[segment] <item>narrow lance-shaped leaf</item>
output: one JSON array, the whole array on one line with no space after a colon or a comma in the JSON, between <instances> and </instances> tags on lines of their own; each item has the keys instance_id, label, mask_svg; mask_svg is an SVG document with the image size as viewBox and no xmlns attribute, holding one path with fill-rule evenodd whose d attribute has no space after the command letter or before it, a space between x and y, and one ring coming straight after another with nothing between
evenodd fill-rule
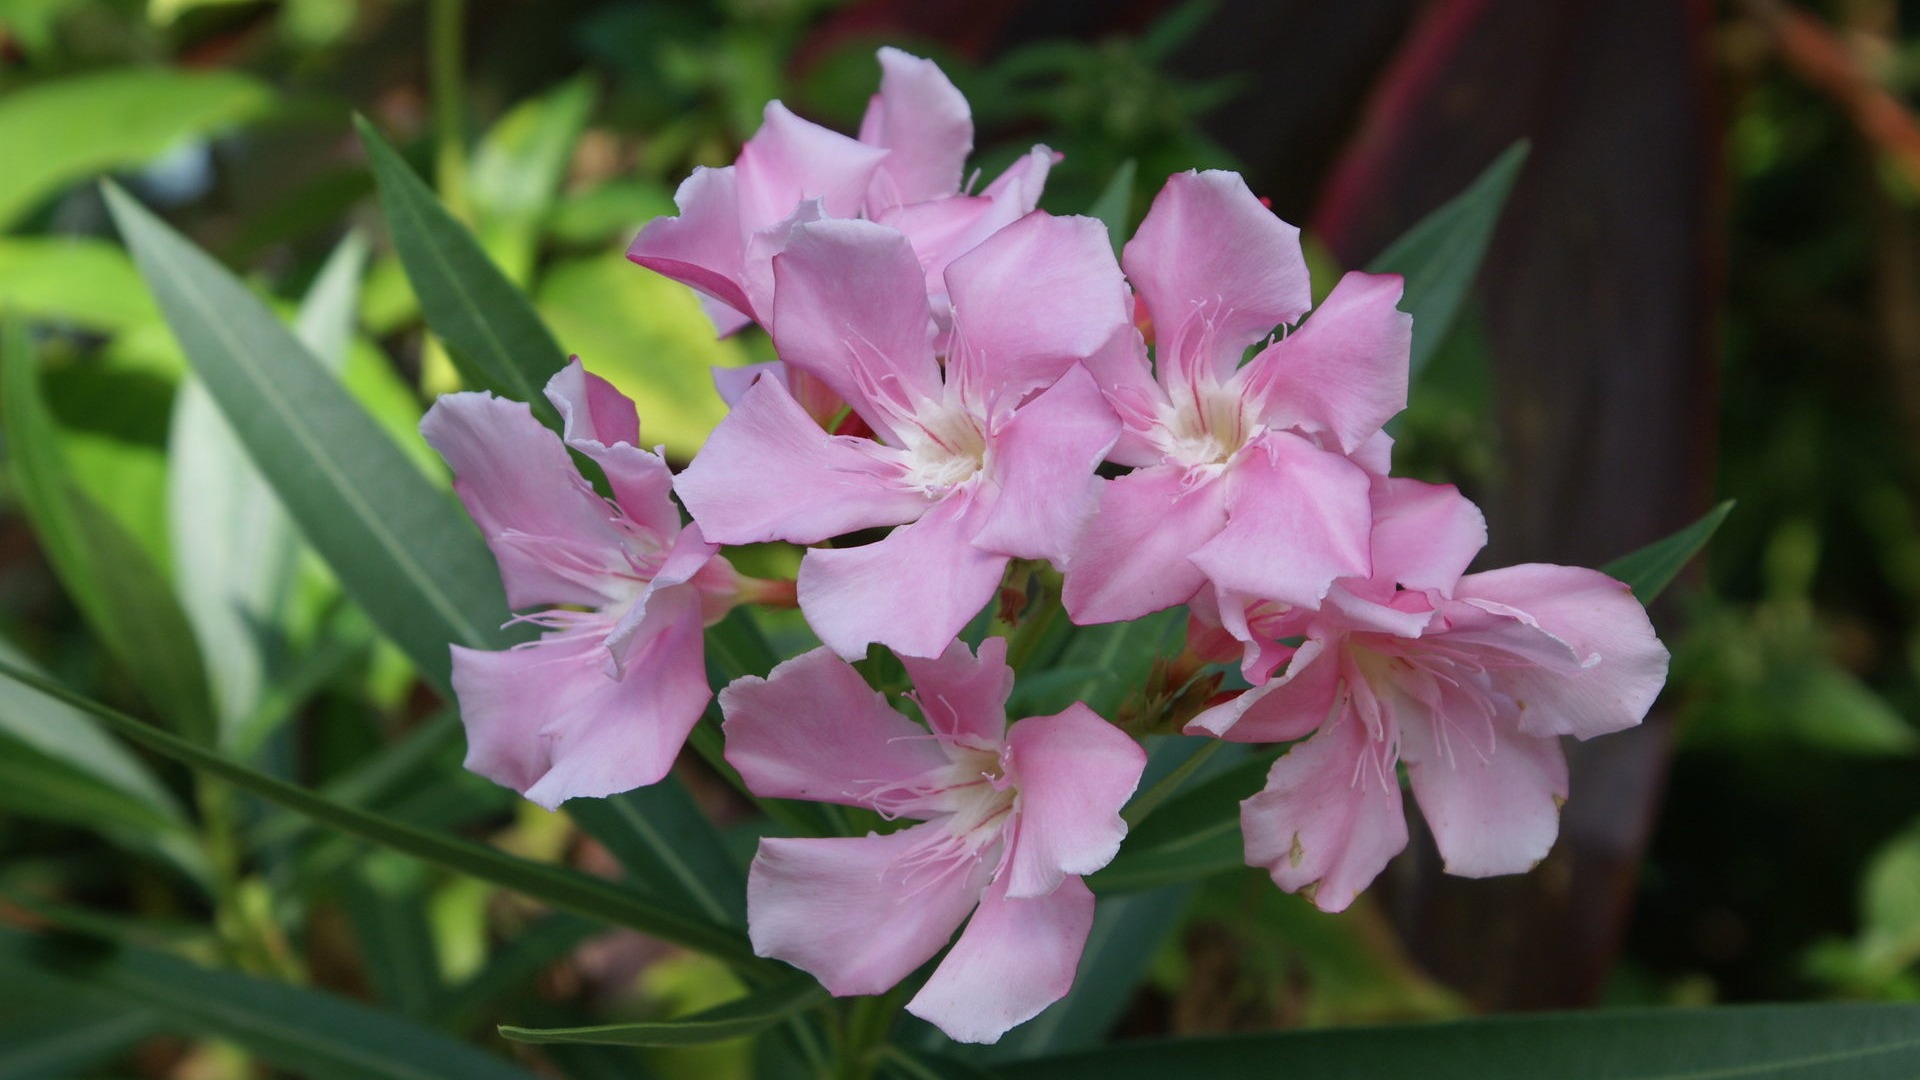
<instances>
[{"instance_id":1,"label":"narrow lance-shaped leaf","mask_svg":"<svg viewBox=\"0 0 1920 1080\"><path fill-rule=\"evenodd\" d=\"M40 937L0 928L0 970L12 993L69 1001L75 1014L119 1012L133 1007L152 1015L163 1029L226 1039L291 1073L321 1080L530 1080L533 1074L431 1030L331 995L222 970L205 969L166 953Z\"/></svg>"},{"instance_id":2,"label":"narrow lance-shaped leaf","mask_svg":"<svg viewBox=\"0 0 1920 1080\"><path fill-rule=\"evenodd\" d=\"M743 933L667 910L592 876L512 856L465 840L420 828L335 802L312 791L261 773L211 750L194 745L33 674L0 662L0 674L40 693L84 711L125 738L242 790L359 838L489 882L576 913L640 931L750 968L759 965Z\"/></svg>"},{"instance_id":3,"label":"narrow lance-shaped leaf","mask_svg":"<svg viewBox=\"0 0 1920 1080\"><path fill-rule=\"evenodd\" d=\"M1087 215L1101 221L1106 226L1116 256L1120 254L1129 235L1134 187L1137 170L1136 160L1129 158L1117 169L1107 185L1088 208Z\"/></svg>"},{"instance_id":4,"label":"narrow lance-shaped leaf","mask_svg":"<svg viewBox=\"0 0 1920 1080\"><path fill-rule=\"evenodd\" d=\"M642 1046L676 1046L708 1043L757 1034L827 999L828 995L809 975L797 975L769 984L741 998L679 1020L554 1029L535 1029L510 1026L499 1027L500 1035L515 1041L534 1043L585 1043Z\"/></svg>"},{"instance_id":5,"label":"narrow lance-shaped leaf","mask_svg":"<svg viewBox=\"0 0 1920 1080\"><path fill-rule=\"evenodd\" d=\"M1613 561L1602 568L1603 572L1631 587L1636 598L1643 604L1651 604L1694 556L1701 551L1733 508L1735 502L1728 500L1719 504L1697 521L1672 535Z\"/></svg>"},{"instance_id":6,"label":"narrow lance-shaped leaf","mask_svg":"<svg viewBox=\"0 0 1920 1080\"><path fill-rule=\"evenodd\" d=\"M189 378L177 393L169 434L168 519L178 596L204 649L225 745L231 747L237 727L257 710L266 691L274 637L286 593L290 587L297 548L294 525L199 381ZM300 311L294 334L327 369L338 373L350 338L367 247L356 232L341 242L316 278Z\"/></svg>"},{"instance_id":7,"label":"narrow lance-shaped leaf","mask_svg":"<svg viewBox=\"0 0 1920 1080\"><path fill-rule=\"evenodd\" d=\"M1920 1004L1773 1005L1706 1009L1606 1010L1582 1013L1509 1016L1444 1023L1194 1039L1141 1040L1097 1051L1006 1064L998 1068L1007 1080L1156 1080L1171 1076L1310 1076L1317 1080L1702 1080L1709 1078L1768 1080L1909 1080L1920 1072Z\"/></svg>"},{"instance_id":8,"label":"narrow lance-shaped leaf","mask_svg":"<svg viewBox=\"0 0 1920 1080\"><path fill-rule=\"evenodd\" d=\"M477 383L514 399L529 402L541 418L552 424L556 416L540 390L567 359L524 295L491 260L474 236L453 216L363 117L355 120L374 169L392 239L429 324Z\"/></svg>"},{"instance_id":9,"label":"narrow lance-shaped leaf","mask_svg":"<svg viewBox=\"0 0 1920 1080\"><path fill-rule=\"evenodd\" d=\"M51 1080L56 1077L98 1074L89 1072L155 1032L159 1026L153 1013L141 1009L111 1008L102 1010L75 1010L56 1015L33 1016L0 1026L0 1080Z\"/></svg>"},{"instance_id":10,"label":"narrow lance-shaped leaf","mask_svg":"<svg viewBox=\"0 0 1920 1080\"><path fill-rule=\"evenodd\" d=\"M1520 141L1507 149L1462 193L1432 212L1370 263L1369 272L1401 274L1405 280L1405 298L1400 307L1413 316L1413 336L1410 360L1411 376L1416 378L1444 339L1471 286L1498 221L1501 210L1528 152L1528 144Z\"/></svg>"},{"instance_id":11,"label":"narrow lance-shaped leaf","mask_svg":"<svg viewBox=\"0 0 1920 1080\"><path fill-rule=\"evenodd\" d=\"M59 446L57 430L41 394L39 377L18 326L0 329L0 377L5 382L0 414L7 437L7 462L22 506L33 526L46 556L95 633L152 704L178 730L202 742L212 736L212 706L195 639L160 570L132 536L73 483Z\"/></svg>"},{"instance_id":12,"label":"narrow lance-shaped leaf","mask_svg":"<svg viewBox=\"0 0 1920 1080\"><path fill-rule=\"evenodd\" d=\"M244 286L116 186L106 186L108 205L183 349L239 439L311 546L329 564L344 589L429 678L445 690L450 678L449 642L480 648L498 647L507 637L497 628L508 610L492 559L473 528L453 502L429 483L365 412Z\"/></svg>"}]
</instances>

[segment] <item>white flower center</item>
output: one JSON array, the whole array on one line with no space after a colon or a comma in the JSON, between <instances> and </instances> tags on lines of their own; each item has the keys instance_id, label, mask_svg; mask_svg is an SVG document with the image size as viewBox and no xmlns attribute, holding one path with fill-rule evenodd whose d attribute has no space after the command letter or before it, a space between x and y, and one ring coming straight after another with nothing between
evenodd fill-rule
<instances>
[{"instance_id":1,"label":"white flower center","mask_svg":"<svg viewBox=\"0 0 1920 1080\"><path fill-rule=\"evenodd\" d=\"M1163 452L1174 461L1186 467L1225 464L1256 432L1246 416L1239 396L1211 387L1198 387L1191 396L1175 404L1165 420L1160 441Z\"/></svg>"},{"instance_id":2,"label":"white flower center","mask_svg":"<svg viewBox=\"0 0 1920 1080\"><path fill-rule=\"evenodd\" d=\"M987 446L985 434L976 418L964 410L941 406L915 416L914 423L902 432L910 456L907 482L929 496L938 496L970 480L982 470Z\"/></svg>"}]
</instances>

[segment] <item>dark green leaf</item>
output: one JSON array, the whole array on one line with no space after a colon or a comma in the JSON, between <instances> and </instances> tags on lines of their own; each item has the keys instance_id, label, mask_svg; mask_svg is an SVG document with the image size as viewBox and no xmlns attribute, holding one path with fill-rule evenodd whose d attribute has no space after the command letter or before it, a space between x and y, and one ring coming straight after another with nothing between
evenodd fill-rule
<instances>
[{"instance_id":1,"label":"dark green leaf","mask_svg":"<svg viewBox=\"0 0 1920 1080\"><path fill-rule=\"evenodd\" d=\"M1194 1039L1141 1041L1103 1050L1001 1066L1009 1080L1162 1080L1170 1076L1309 1076L1316 1080L1717 1080L1907 1080L1920 1074L1920 1005L1814 1004L1695 1009L1627 1010L1501 1017L1433 1024Z\"/></svg>"},{"instance_id":2,"label":"dark green leaf","mask_svg":"<svg viewBox=\"0 0 1920 1080\"><path fill-rule=\"evenodd\" d=\"M1239 824L1239 803L1259 790L1274 755L1263 754L1223 770L1167 802L1127 837L1121 852L1109 866L1091 877L1088 884L1104 897L1209 876L1244 864Z\"/></svg>"},{"instance_id":3,"label":"dark green leaf","mask_svg":"<svg viewBox=\"0 0 1920 1080\"><path fill-rule=\"evenodd\" d=\"M18 327L0 329L0 421L7 435L7 459L19 499L41 542L42 549L91 627L156 709L179 730L205 742L214 734L212 704L193 634L160 569L127 531L74 484L58 443L59 436L41 394L38 374Z\"/></svg>"},{"instance_id":4,"label":"dark green leaf","mask_svg":"<svg viewBox=\"0 0 1920 1080\"><path fill-rule=\"evenodd\" d=\"M1368 265L1370 272L1401 274L1405 280L1405 296L1400 307L1413 315L1413 336L1410 360L1411 377L1416 379L1446 335L1471 286L1506 199L1529 151L1525 141L1509 147L1462 193L1428 215Z\"/></svg>"},{"instance_id":5,"label":"dark green leaf","mask_svg":"<svg viewBox=\"0 0 1920 1080\"><path fill-rule=\"evenodd\" d=\"M1133 192L1137 171L1137 162L1129 157L1117 170L1106 186L1089 207L1087 215L1101 221L1107 228L1115 254L1119 255L1129 237Z\"/></svg>"},{"instance_id":6,"label":"dark green leaf","mask_svg":"<svg viewBox=\"0 0 1920 1080\"><path fill-rule=\"evenodd\" d=\"M719 835L678 779L671 776L657 784L601 799L573 799L566 804L566 811L581 827L610 850L641 891L717 923L745 926L745 880L727 854Z\"/></svg>"},{"instance_id":7,"label":"dark green leaf","mask_svg":"<svg viewBox=\"0 0 1920 1080\"><path fill-rule=\"evenodd\" d=\"M1601 571L1629 586L1641 604L1651 604L1691 559L1703 549L1734 506L1732 499L1717 505L1700 519L1676 533L1607 564Z\"/></svg>"},{"instance_id":8,"label":"dark green leaf","mask_svg":"<svg viewBox=\"0 0 1920 1080\"><path fill-rule=\"evenodd\" d=\"M40 1016L0 1025L0 1080L58 1080L75 1075L104 1062L154 1032L158 1026L153 1013L138 1009L70 1011L63 1015Z\"/></svg>"},{"instance_id":9,"label":"dark green leaf","mask_svg":"<svg viewBox=\"0 0 1920 1080\"><path fill-rule=\"evenodd\" d=\"M344 805L304 788L277 779L80 696L61 686L1 662L0 673L34 690L86 712L119 735L249 793L367 841L521 893L563 909L640 931L747 966L757 963L743 934L717 925L669 911L593 877L572 870L540 864L467 841Z\"/></svg>"},{"instance_id":10,"label":"dark green leaf","mask_svg":"<svg viewBox=\"0 0 1920 1080\"><path fill-rule=\"evenodd\" d=\"M494 264L471 233L445 209L432 192L363 117L355 120L372 163L391 236L430 326L469 370L479 384L514 399L529 402L543 419L553 422L555 414L541 392L548 379L565 365L567 359L524 295Z\"/></svg>"},{"instance_id":11,"label":"dark green leaf","mask_svg":"<svg viewBox=\"0 0 1920 1080\"><path fill-rule=\"evenodd\" d=\"M353 929L363 969L379 1001L397 1013L418 1019L423 1018L441 993L441 976L428 909L430 879L421 863L378 850L361 859L339 882L342 907Z\"/></svg>"},{"instance_id":12,"label":"dark green leaf","mask_svg":"<svg viewBox=\"0 0 1920 1080\"><path fill-rule=\"evenodd\" d=\"M493 561L471 525L453 502L429 483L359 405L238 280L111 184L106 189L109 206L184 350L233 429L312 547L329 563L344 589L429 678L443 689L449 687L449 642L480 648L498 647L506 637L497 629L507 609Z\"/></svg>"},{"instance_id":13,"label":"dark green leaf","mask_svg":"<svg viewBox=\"0 0 1920 1080\"><path fill-rule=\"evenodd\" d=\"M489 956L484 966L464 982L442 994L429 1011L436 1024L453 1031L466 1031L496 1002L515 994L527 995L537 976L594 934L604 931L598 923L564 912L551 912L513 936Z\"/></svg>"},{"instance_id":14,"label":"dark green leaf","mask_svg":"<svg viewBox=\"0 0 1920 1080\"><path fill-rule=\"evenodd\" d=\"M37 990L64 996L82 995L88 1010L150 1009L168 1029L230 1040L283 1069L308 1077L354 1080L531 1080L531 1074L472 1048L392 1016L328 995L226 971L205 969L164 953L77 940L34 936L0 928L0 969L14 991Z\"/></svg>"},{"instance_id":15,"label":"dark green leaf","mask_svg":"<svg viewBox=\"0 0 1920 1080\"><path fill-rule=\"evenodd\" d=\"M709 1043L757 1034L825 1000L828 995L811 977L800 973L765 986L741 998L679 1020L557 1029L536 1029L502 1026L499 1033L510 1040L534 1043L584 1043L644 1046L677 1046Z\"/></svg>"}]
</instances>

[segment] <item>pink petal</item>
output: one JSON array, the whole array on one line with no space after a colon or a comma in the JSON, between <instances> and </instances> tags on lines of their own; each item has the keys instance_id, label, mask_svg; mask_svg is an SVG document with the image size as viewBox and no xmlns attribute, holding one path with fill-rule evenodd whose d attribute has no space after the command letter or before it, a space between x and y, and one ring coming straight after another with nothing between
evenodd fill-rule
<instances>
[{"instance_id":1,"label":"pink petal","mask_svg":"<svg viewBox=\"0 0 1920 1080\"><path fill-rule=\"evenodd\" d=\"M733 367L713 367L710 372L717 394L729 408L735 406L754 382L763 376L771 377L786 383L786 366L783 361L776 360Z\"/></svg>"},{"instance_id":2,"label":"pink petal","mask_svg":"<svg viewBox=\"0 0 1920 1080\"><path fill-rule=\"evenodd\" d=\"M976 656L963 641L955 640L936 658L901 657L915 688L915 696L931 731L977 749L997 749L1003 741L1006 725L1005 706L1015 678L1005 661L1006 638L988 637L982 643Z\"/></svg>"},{"instance_id":3,"label":"pink petal","mask_svg":"<svg viewBox=\"0 0 1920 1080\"><path fill-rule=\"evenodd\" d=\"M907 781L948 764L948 757L926 731L899 714L848 665L821 647L778 665L766 678L742 677L720 691L726 741L725 756L757 796L873 806L867 795L881 787Z\"/></svg>"},{"instance_id":4,"label":"pink petal","mask_svg":"<svg viewBox=\"0 0 1920 1080\"><path fill-rule=\"evenodd\" d=\"M979 549L972 544L978 516L971 493L963 490L936 503L919 520L897 528L880 541L859 547L809 550L802 560L797 586L800 608L820 640L849 659L864 657L869 644L879 643L904 656L939 657L972 617L993 598L1009 557Z\"/></svg>"},{"instance_id":5,"label":"pink petal","mask_svg":"<svg viewBox=\"0 0 1920 1080\"><path fill-rule=\"evenodd\" d=\"M1296 649L1283 676L1245 691L1237 697L1202 713L1186 724L1186 734L1210 735L1236 742L1261 743L1289 742L1309 736L1329 718L1340 695L1341 665L1338 647L1330 652L1322 640L1309 638Z\"/></svg>"},{"instance_id":6,"label":"pink petal","mask_svg":"<svg viewBox=\"0 0 1920 1080\"><path fill-rule=\"evenodd\" d=\"M1073 622L1083 625L1128 620L1187 601L1207 580L1188 557L1217 534L1226 523L1226 485L1177 466L1160 466L1138 470L1102 485L1097 507L1067 565L1062 598Z\"/></svg>"},{"instance_id":7,"label":"pink petal","mask_svg":"<svg viewBox=\"0 0 1920 1080\"><path fill-rule=\"evenodd\" d=\"M584 633L553 635L530 645L494 653L454 647L453 684L470 741L465 767L521 793L550 810L571 797L602 797L654 783L664 777L710 696L704 665L699 610L691 590L679 589L660 599L650 635L636 650L626 678L615 680L606 673L607 652L598 636Z\"/></svg>"},{"instance_id":8,"label":"pink petal","mask_svg":"<svg viewBox=\"0 0 1920 1080\"><path fill-rule=\"evenodd\" d=\"M1431 829L1448 873L1472 878L1527 872L1549 853L1557 834L1559 806L1568 796L1567 765L1557 738L1522 735L1507 722L1496 722L1491 746L1477 746L1468 738L1436 738L1436 730L1445 730L1445 716L1426 723L1402 722L1402 750L1414 796Z\"/></svg>"},{"instance_id":9,"label":"pink petal","mask_svg":"<svg viewBox=\"0 0 1920 1080\"><path fill-rule=\"evenodd\" d=\"M905 486L897 452L864 438L827 435L796 403L778 379L759 379L720 423L690 465L675 478L675 490L708 537L718 543L741 544L779 539L807 545L860 529L914 520L929 506L924 496Z\"/></svg>"},{"instance_id":10,"label":"pink petal","mask_svg":"<svg viewBox=\"0 0 1920 1080\"><path fill-rule=\"evenodd\" d=\"M972 149L973 127L967 101L933 62L886 46L877 51L882 73L880 92L871 99L860 130L860 142L889 150L868 190L866 210L873 217L889 207L951 196L959 189L963 166Z\"/></svg>"},{"instance_id":11,"label":"pink petal","mask_svg":"<svg viewBox=\"0 0 1920 1080\"><path fill-rule=\"evenodd\" d=\"M1215 584L1230 591L1304 607L1316 606L1336 578L1368 575L1370 566L1371 482L1365 472L1340 455L1318 449L1303 439L1282 433L1270 433L1246 449L1228 470L1227 526L1191 555L1192 562Z\"/></svg>"},{"instance_id":12,"label":"pink petal","mask_svg":"<svg viewBox=\"0 0 1920 1080\"><path fill-rule=\"evenodd\" d=\"M747 228L741 221L736 170L731 166L724 168L697 168L676 190L675 201L681 213L676 217L655 218L642 229L627 251L628 260L694 288L745 318L754 311L741 286L742 264ZM713 319L721 333L730 332L720 318Z\"/></svg>"},{"instance_id":13,"label":"pink petal","mask_svg":"<svg viewBox=\"0 0 1920 1080\"><path fill-rule=\"evenodd\" d=\"M1144 468L1162 463L1166 453L1152 436L1163 426L1163 418L1172 408L1166 392L1154 378L1142 336L1136 328L1129 325L1122 328L1084 365L1094 377L1113 410L1122 422L1122 432L1108 456L1108 460L1121 465Z\"/></svg>"},{"instance_id":14,"label":"pink petal","mask_svg":"<svg viewBox=\"0 0 1920 1080\"><path fill-rule=\"evenodd\" d=\"M836 996L878 994L890 989L939 951L975 906L993 871L994 859L965 855L929 857L949 835L937 821L890 834L850 838L763 838L750 870L748 885L749 934L757 955L780 959L810 973Z\"/></svg>"},{"instance_id":15,"label":"pink petal","mask_svg":"<svg viewBox=\"0 0 1920 1080\"><path fill-rule=\"evenodd\" d=\"M1315 314L1291 334L1263 351L1239 373L1247 395L1257 402L1262 420L1274 427L1293 427L1309 433L1332 435L1340 450L1352 454L1407 404L1412 317L1395 308L1403 290L1400 276L1347 273Z\"/></svg>"},{"instance_id":16,"label":"pink petal","mask_svg":"<svg viewBox=\"0 0 1920 1080\"><path fill-rule=\"evenodd\" d=\"M1291 747L1271 768L1265 789L1242 803L1241 818L1247 864L1265 867L1280 889L1302 893L1324 912L1343 911L1407 843L1406 821L1389 742L1372 738L1359 718L1349 711L1303 743Z\"/></svg>"},{"instance_id":17,"label":"pink petal","mask_svg":"<svg viewBox=\"0 0 1920 1080\"><path fill-rule=\"evenodd\" d=\"M1119 812L1138 787L1146 756L1138 742L1078 702L1057 715L1022 719L1008 733L1008 770L1018 787L1016 834L1008 853L1004 873L1006 895L1018 899L1047 895L1075 875L1091 874L1110 863L1128 830Z\"/></svg>"},{"instance_id":18,"label":"pink petal","mask_svg":"<svg viewBox=\"0 0 1920 1080\"><path fill-rule=\"evenodd\" d=\"M1486 544L1487 534L1484 514L1452 485L1436 485L1403 478L1385 480L1375 499L1371 546L1374 578L1414 590L1434 589L1449 595L1472 560Z\"/></svg>"},{"instance_id":19,"label":"pink petal","mask_svg":"<svg viewBox=\"0 0 1920 1080\"><path fill-rule=\"evenodd\" d=\"M603 591L608 575L629 570L612 510L579 475L559 438L533 417L529 406L476 391L441 396L420 423L421 434L453 468L455 490L498 561L510 608L525 609L554 603L598 608L613 599Z\"/></svg>"},{"instance_id":20,"label":"pink petal","mask_svg":"<svg viewBox=\"0 0 1920 1080\"><path fill-rule=\"evenodd\" d=\"M1462 577L1455 595L1461 599L1494 602L1525 613L1545 633L1569 647L1582 666L1572 671L1522 665L1493 672L1495 686L1514 700L1522 733L1538 736L1568 734L1584 739L1639 724L1664 685L1669 659L1644 610L1627 586L1595 570L1542 564L1525 564Z\"/></svg>"},{"instance_id":21,"label":"pink petal","mask_svg":"<svg viewBox=\"0 0 1920 1080\"><path fill-rule=\"evenodd\" d=\"M1119 432L1119 424L1089 373L1076 364L1056 383L1013 413L991 436L987 456L987 480L996 490L989 514L974 543L984 549L1022 558L1050 560L1056 567L1064 566L1099 497L1099 481L1094 472Z\"/></svg>"},{"instance_id":22,"label":"pink petal","mask_svg":"<svg viewBox=\"0 0 1920 1080\"><path fill-rule=\"evenodd\" d=\"M734 605L738 587L737 578L728 561L718 555L718 547L708 542L697 525L691 525L678 533L651 580L608 634L605 643L609 654L610 672L618 678L639 658L635 654L651 637L660 616L661 604L678 604L678 599L660 599L670 590L691 591L703 625L716 621Z\"/></svg>"},{"instance_id":23,"label":"pink petal","mask_svg":"<svg viewBox=\"0 0 1920 1080\"><path fill-rule=\"evenodd\" d=\"M906 1008L910 1012L936 1026L957 1042L994 1043L1008 1030L1032 1018L1069 992L1091 927L1095 904L1093 893L1077 878L1069 878L1049 895L1024 899L1008 899L1004 879L989 886L961 937Z\"/></svg>"},{"instance_id":24,"label":"pink petal","mask_svg":"<svg viewBox=\"0 0 1920 1080\"><path fill-rule=\"evenodd\" d=\"M677 534L681 525L678 509L671 503L672 473L662 458L641 448L637 414L634 404L603 378L588 373L576 357L551 379L544 390L562 417L564 443L593 460L605 473L616 502L631 521L664 538Z\"/></svg>"},{"instance_id":25,"label":"pink petal","mask_svg":"<svg viewBox=\"0 0 1920 1080\"><path fill-rule=\"evenodd\" d=\"M1219 171L1187 172L1170 177L1123 253L1125 272L1149 310L1156 337L1156 355L1162 382L1169 386L1190 384L1202 375L1224 382L1238 366L1243 350L1279 325L1295 322L1311 305L1309 275L1295 227L1279 219L1254 196L1238 174Z\"/></svg>"},{"instance_id":26,"label":"pink petal","mask_svg":"<svg viewBox=\"0 0 1920 1080\"><path fill-rule=\"evenodd\" d=\"M797 117L778 100L765 105L762 126L743 147L735 166L742 234L757 231L790 216L803 201L818 199L830 218L856 217L870 182L888 153L882 148L870 146Z\"/></svg>"},{"instance_id":27,"label":"pink petal","mask_svg":"<svg viewBox=\"0 0 1920 1080\"><path fill-rule=\"evenodd\" d=\"M932 325L919 266L911 246L900 233L872 222L820 221L797 228L785 251L773 261L776 285L774 342L783 359L821 379L852 405L876 432L889 437L927 405L944 399L940 371L932 351Z\"/></svg>"},{"instance_id":28,"label":"pink petal","mask_svg":"<svg viewBox=\"0 0 1920 1080\"><path fill-rule=\"evenodd\" d=\"M1017 402L1027 393L1057 381L1073 363L1093 356L1127 325L1126 287L1103 225L1094 219L1033 213L1004 228L952 263L945 276L953 313L953 344L947 360L947 380L976 413L986 414L996 401Z\"/></svg>"}]
</instances>

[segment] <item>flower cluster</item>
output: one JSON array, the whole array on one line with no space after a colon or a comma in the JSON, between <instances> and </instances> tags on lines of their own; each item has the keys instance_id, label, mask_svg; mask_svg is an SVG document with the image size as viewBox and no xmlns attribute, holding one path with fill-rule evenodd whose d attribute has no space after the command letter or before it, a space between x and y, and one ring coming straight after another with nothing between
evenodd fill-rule
<instances>
[{"instance_id":1,"label":"flower cluster","mask_svg":"<svg viewBox=\"0 0 1920 1080\"><path fill-rule=\"evenodd\" d=\"M811 972L834 994L884 993L954 942L908 1006L956 1038L989 1042L1067 993L1089 928L1095 899L1082 880L1115 857L1146 758L1134 739L1083 705L1008 725L1006 640L958 641L1018 559L1051 564L1073 623L1120 622L1186 604L1191 649L1209 662L1238 663L1251 688L1194 716L1186 731L1247 743L1291 744L1242 813L1247 859L1328 911L1343 909L1407 841L1400 767L1452 873L1476 876L1525 871L1551 847L1568 781L1558 736L1587 737L1637 724L1664 681L1667 655L1627 587L1591 570L1534 564L1466 575L1487 537L1481 513L1455 489L1391 476L1386 422L1406 405L1411 328L1397 276L1349 273L1314 307L1298 235L1230 172L1186 173L1169 178L1118 261L1101 223L1034 209L1054 154L1039 146L977 195L961 184L973 134L966 103L931 62L882 49L883 79L856 140L808 123L775 103L733 167L697 170L676 195L680 214L646 226L628 257L699 290L720 333L755 322L771 336L778 362L716 376L732 410L678 475L642 446L632 404L574 363L547 390L566 422L557 437L520 405L473 393L442 398L423 425L499 561L510 599L545 635L503 654L455 650L455 683L470 737L469 766L547 806L660 780L710 699L701 630L735 603L795 601L823 646L720 692L727 758L756 796L839 803L918 823L860 837L764 839L748 878L754 948ZM760 582L735 574L719 547L772 541L806 546L796 583ZM914 685L909 720L849 666L878 644L900 656ZM609 499L576 473L569 447L601 468Z\"/></svg>"}]
</instances>

